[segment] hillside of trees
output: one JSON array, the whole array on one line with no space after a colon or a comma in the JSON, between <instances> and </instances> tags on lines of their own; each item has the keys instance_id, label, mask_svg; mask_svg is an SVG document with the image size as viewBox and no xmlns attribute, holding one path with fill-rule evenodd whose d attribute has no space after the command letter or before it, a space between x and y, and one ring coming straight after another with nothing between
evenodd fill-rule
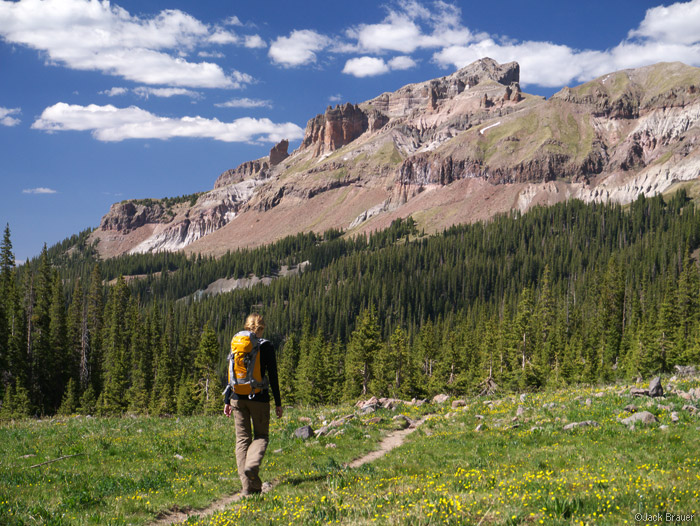
<instances>
[{"instance_id":1,"label":"hillside of trees","mask_svg":"<svg viewBox=\"0 0 700 526\"><path fill-rule=\"evenodd\" d=\"M700 214L683 189L670 198L640 198L627 207L574 201L494 218L488 222L456 226L433 236L420 233L410 218L373 235L349 238L340 231L301 234L258 249L238 250L217 259L168 253L126 256L100 262L94 247L87 246L87 231L43 252L37 259L15 267L9 225L0 246L0 360L2 404L0 418L55 414L187 414L220 411L229 342L249 312L261 312L267 321L267 335L277 349L283 404L331 403L364 395L424 397L440 392L472 395L493 384L504 390L534 390L571 384L594 383L671 371L675 365L700 363L700 276L696 258L700 240ZM208 297L200 292L218 278L273 275L283 266L310 262L302 274L274 279L270 284Z\"/></svg>"}]
</instances>

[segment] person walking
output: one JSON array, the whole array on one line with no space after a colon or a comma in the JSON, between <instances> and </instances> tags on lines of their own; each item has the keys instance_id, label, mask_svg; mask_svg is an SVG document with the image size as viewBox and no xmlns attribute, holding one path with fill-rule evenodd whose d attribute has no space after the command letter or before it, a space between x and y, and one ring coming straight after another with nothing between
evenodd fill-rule
<instances>
[{"instance_id":1,"label":"person walking","mask_svg":"<svg viewBox=\"0 0 700 526\"><path fill-rule=\"evenodd\" d=\"M270 402L270 388L274 397L276 417L280 419L283 415L278 380L275 352L272 343L262 338L265 327L263 317L259 314L253 313L246 318L244 330L234 335L231 344L231 353L229 357L229 383L224 393L224 414L229 418L233 413L235 426L237 467L242 486L241 495L246 496L262 492L262 482L259 475L260 466L269 442Z\"/></svg>"}]
</instances>

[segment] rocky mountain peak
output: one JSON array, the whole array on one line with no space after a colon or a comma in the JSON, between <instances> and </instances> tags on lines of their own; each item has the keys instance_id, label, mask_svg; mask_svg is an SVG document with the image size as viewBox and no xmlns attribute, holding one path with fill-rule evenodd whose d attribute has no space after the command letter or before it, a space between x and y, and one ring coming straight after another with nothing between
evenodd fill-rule
<instances>
[{"instance_id":1,"label":"rocky mountain peak","mask_svg":"<svg viewBox=\"0 0 700 526\"><path fill-rule=\"evenodd\" d=\"M265 244L303 231L339 228L361 233L386 227L396 218L412 216L425 231L435 231L454 224L482 219L517 208L523 211L536 204L549 204L572 198L628 203L640 195L654 195L684 181L696 181L700 176L700 69L677 63L613 72L576 87L565 88L548 100L520 91L518 63L499 64L487 57L444 77L409 85L358 104L347 103L331 107L309 120L301 146L289 156L287 140L274 146L267 157L246 162L219 175L213 190L197 195L195 201L144 200L115 204L93 236L100 240L99 249L106 257L130 251L181 250L219 255L237 247Z\"/></svg>"},{"instance_id":2,"label":"rocky mountain peak","mask_svg":"<svg viewBox=\"0 0 700 526\"><path fill-rule=\"evenodd\" d=\"M328 107L325 112L308 121L304 138L299 149L301 151L309 151L316 157L336 150L354 141L366 132L377 132L391 121L417 112L438 111L443 102L455 98L465 91L485 81L489 81L506 86L504 100L517 102L521 99L519 83L519 65L516 61L502 65L489 58L484 58L449 75L441 78L406 86L393 93L385 93L376 98L359 105L350 103ZM488 97L483 103L483 107L488 107Z\"/></svg>"}]
</instances>

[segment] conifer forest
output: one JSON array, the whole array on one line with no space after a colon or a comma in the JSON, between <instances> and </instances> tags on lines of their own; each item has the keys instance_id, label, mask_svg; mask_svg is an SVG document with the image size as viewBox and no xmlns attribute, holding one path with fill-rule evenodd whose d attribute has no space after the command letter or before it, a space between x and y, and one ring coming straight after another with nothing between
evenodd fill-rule
<instances>
[{"instance_id":1,"label":"conifer forest","mask_svg":"<svg viewBox=\"0 0 700 526\"><path fill-rule=\"evenodd\" d=\"M338 230L293 236L264 247L234 251L218 258L170 253L131 255L101 261L85 232L43 250L40 256L19 266L14 261L10 224L5 229L0 250L0 324L1 418L74 413L103 415L136 414L160 415L218 413L221 409L229 341L250 312L260 312L266 319L266 337L275 344L283 405L332 403L371 395L418 399L441 392L468 396L490 389L530 391L573 384L594 384L672 371L675 365L700 364L700 211L683 189L668 197L640 198L628 206L571 202L496 217L490 221L457 226L427 236L411 218L395 221L389 229L366 236L353 236ZM212 296L203 292L214 280L270 275L271 282ZM308 262L296 275L279 276L280 268Z\"/></svg>"}]
</instances>

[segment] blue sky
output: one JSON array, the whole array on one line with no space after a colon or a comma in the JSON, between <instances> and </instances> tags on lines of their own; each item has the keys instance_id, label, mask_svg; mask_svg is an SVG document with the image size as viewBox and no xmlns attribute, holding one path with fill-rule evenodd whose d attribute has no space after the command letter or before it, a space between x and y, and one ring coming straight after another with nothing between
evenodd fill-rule
<instances>
[{"instance_id":1,"label":"blue sky","mask_svg":"<svg viewBox=\"0 0 700 526\"><path fill-rule=\"evenodd\" d=\"M19 261L38 255L44 243L51 245L86 228L96 227L113 202L134 198L177 196L211 189L218 174L243 162L261 157L282 137L290 140L290 151L298 146L307 121L333 103L360 102L408 84L445 75L486 55L502 62L519 61L523 91L549 96L565 85L575 85L615 70L670 60L700 66L700 0L666 4L643 0L538 1L419 1L415 0L334 2L322 1L124 0L115 2L80 0L0 0L0 226L10 225L15 255Z\"/></svg>"}]
</instances>

